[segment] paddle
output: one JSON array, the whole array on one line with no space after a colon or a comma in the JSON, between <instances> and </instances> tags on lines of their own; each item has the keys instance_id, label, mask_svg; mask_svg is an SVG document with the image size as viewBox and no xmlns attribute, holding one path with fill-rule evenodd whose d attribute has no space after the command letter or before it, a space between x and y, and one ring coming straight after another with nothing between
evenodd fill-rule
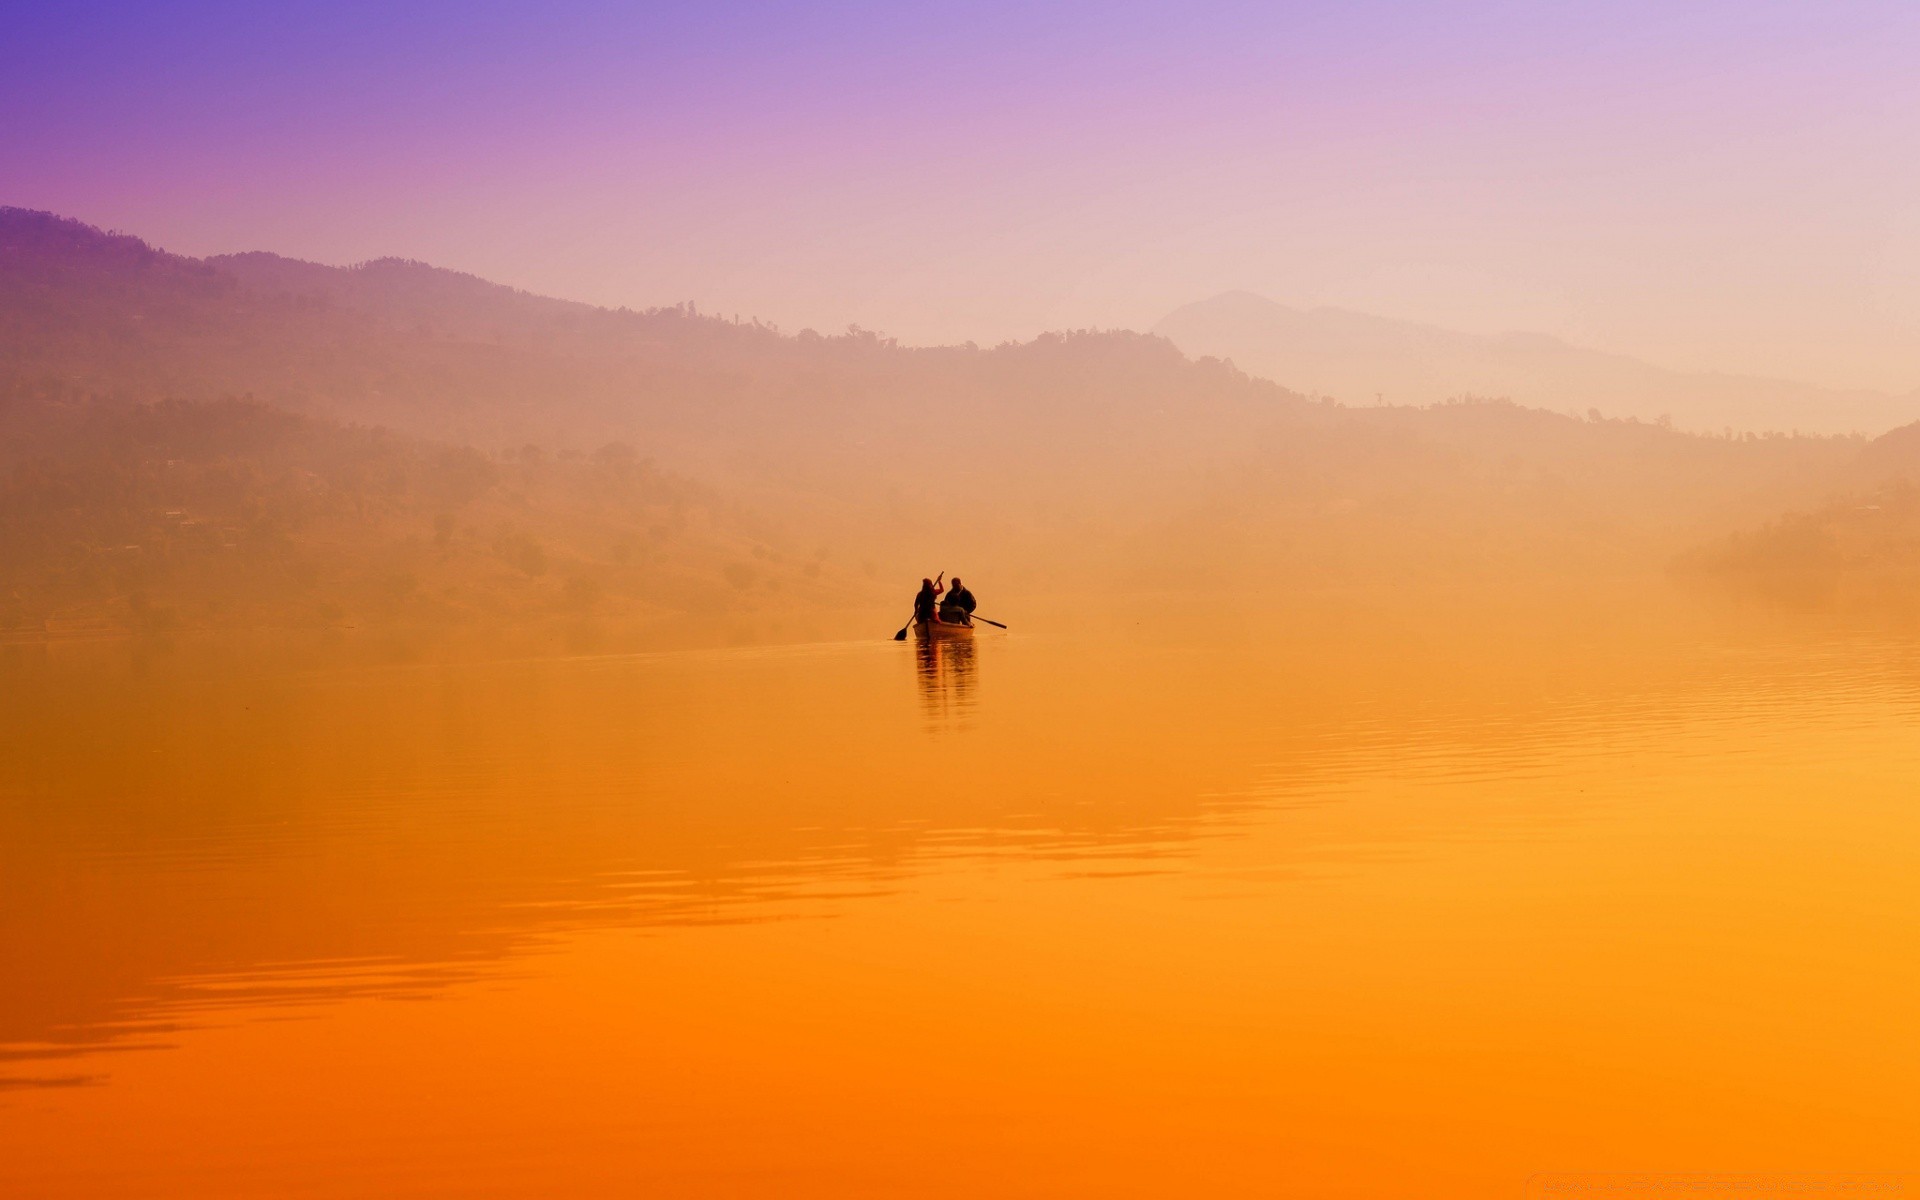
<instances>
[{"instance_id":1,"label":"paddle","mask_svg":"<svg viewBox=\"0 0 1920 1200\"><path fill-rule=\"evenodd\" d=\"M1008 629L1007 625L977 615L969 614L969 620L981 621L999 628Z\"/></svg>"}]
</instances>

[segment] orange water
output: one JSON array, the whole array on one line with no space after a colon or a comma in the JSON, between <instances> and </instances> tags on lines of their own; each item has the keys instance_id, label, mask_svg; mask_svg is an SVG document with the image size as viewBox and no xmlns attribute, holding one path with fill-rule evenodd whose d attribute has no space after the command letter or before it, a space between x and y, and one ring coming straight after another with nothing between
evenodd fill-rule
<instances>
[{"instance_id":1,"label":"orange water","mask_svg":"<svg viewBox=\"0 0 1920 1200\"><path fill-rule=\"evenodd\" d=\"M876 637L807 646L390 666L248 648L16 647L6 653L0 797L0 1196L1056 1196L1521 1197L1554 1172L1765 1173L1801 1183L1914 1167L1920 1079L1920 637L1715 606L1651 585L1621 596L1321 598L1258 613L1163 599L1037 614L935 651Z\"/></svg>"}]
</instances>

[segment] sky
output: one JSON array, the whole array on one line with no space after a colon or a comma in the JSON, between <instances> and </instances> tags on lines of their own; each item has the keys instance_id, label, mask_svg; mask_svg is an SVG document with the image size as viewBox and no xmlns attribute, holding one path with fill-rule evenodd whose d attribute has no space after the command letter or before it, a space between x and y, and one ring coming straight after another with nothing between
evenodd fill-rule
<instances>
[{"instance_id":1,"label":"sky","mask_svg":"<svg viewBox=\"0 0 1920 1200\"><path fill-rule=\"evenodd\" d=\"M831 332L855 324L914 342L996 342L1053 328L1148 327L1176 306L1231 289L1486 332L1533 330L1667 364L1908 392L1920 383L1920 7L1909 0L1404 3L675 3L15 3L0 37L0 203L52 210L192 255L262 249L335 264L397 254L558 296L635 307L677 303Z\"/></svg>"}]
</instances>

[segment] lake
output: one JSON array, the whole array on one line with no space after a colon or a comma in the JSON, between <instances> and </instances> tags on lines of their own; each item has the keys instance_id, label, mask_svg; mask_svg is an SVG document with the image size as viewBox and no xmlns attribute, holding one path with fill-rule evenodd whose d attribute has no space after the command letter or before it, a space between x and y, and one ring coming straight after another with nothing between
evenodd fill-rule
<instances>
[{"instance_id":1,"label":"lake","mask_svg":"<svg viewBox=\"0 0 1920 1200\"><path fill-rule=\"evenodd\" d=\"M358 643L96 643L0 646L0 1193L9 1196L1224 1196L1471 1198L1606 1191L1597 1181L1763 1178L1798 1195L1910 1167L1920 1112L1920 631L1735 605L1647 579L1571 588L1280 597L1264 607L1166 595L1024 606L983 594L983 610L1014 627L935 647L887 640L898 613L828 618L815 642L495 656Z\"/></svg>"}]
</instances>

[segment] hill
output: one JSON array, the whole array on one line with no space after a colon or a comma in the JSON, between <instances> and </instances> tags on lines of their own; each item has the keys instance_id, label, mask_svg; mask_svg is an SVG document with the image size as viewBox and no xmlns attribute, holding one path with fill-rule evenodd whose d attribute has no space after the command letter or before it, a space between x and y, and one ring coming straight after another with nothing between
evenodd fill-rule
<instances>
[{"instance_id":1,"label":"hill","mask_svg":"<svg viewBox=\"0 0 1920 1200\"><path fill-rule=\"evenodd\" d=\"M232 622L305 619L334 609L388 622L551 611L575 575L574 592L683 611L771 598L766 581L815 563L819 588L850 603L888 603L922 574L946 567L999 590L1299 586L1650 566L1686 547L1828 496L1856 465L1862 443L1846 437L1698 436L1633 418L1574 417L1499 401L1357 408L1308 398L1214 358L1190 358L1160 335L1076 330L998 346L908 347L869 331L791 333L674 308L632 313L541 297L401 259L335 268L258 253L191 260L44 213L0 212L0 425L43 431L0 454L10 479L1 516L16 544L41 547L10 569L16 613L132 605L141 573L76 567L118 546L148 546L181 507L162 468L175 458L230 480L219 511L191 519L245 531L248 512L297 512L307 563L271 601L226 610ZM174 423L270 420L293 421L267 442L236 444L200 461L169 449ZM627 569L612 548L655 528L660 495L710 515L670 535L650 566ZM449 505L435 465L449 454L492 481L461 507ZM211 619L220 585L186 571L176 609ZM62 508L88 478L110 481L129 507ZM605 447L649 468L640 492L611 487ZM515 578L515 529L542 542L550 569ZM128 448L111 462L93 452L102 439Z\"/></svg>"},{"instance_id":2,"label":"hill","mask_svg":"<svg viewBox=\"0 0 1920 1200\"><path fill-rule=\"evenodd\" d=\"M1247 370L1306 393L1330 395L1351 404L1425 404L1461 395L1504 396L1531 407L1652 420L1668 419L1681 429L1705 432L1879 433L1920 418L1920 390L1906 395L1834 390L1774 379L1672 371L1627 357L1578 347L1542 334L1474 335L1332 308L1298 309L1241 291L1184 306L1154 327L1187 353L1227 358Z\"/></svg>"},{"instance_id":3,"label":"hill","mask_svg":"<svg viewBox=\"0 0 1920 1200\"><path fill-rule=\"evenodd\" d=\"M1849 607L1886 607L1908 615L1920 593L1920 422L1891 431L1868 444L1823 498L1709 542L1684 556L1685 566L1735 586L1803 604Z\"/></svg>"},{"instance_id":4,"label":"hill","mask_svg":"<svg viewBox=\"0 0 1920 1200\"><path fill-rule=\"evenodd\" d=\"M121 404L75 393L14 387L0 392L0 630L69 633L221 627L438 626L559 619L644 620L678 612L770 612L795 603L844 600L846 586L833 569L781 541L779 533L704 488L661 471L623 443L608 444L593 455L554 457L533 449L503 456L300 416L247 400Z\"/></svg>"}]
</instances>

